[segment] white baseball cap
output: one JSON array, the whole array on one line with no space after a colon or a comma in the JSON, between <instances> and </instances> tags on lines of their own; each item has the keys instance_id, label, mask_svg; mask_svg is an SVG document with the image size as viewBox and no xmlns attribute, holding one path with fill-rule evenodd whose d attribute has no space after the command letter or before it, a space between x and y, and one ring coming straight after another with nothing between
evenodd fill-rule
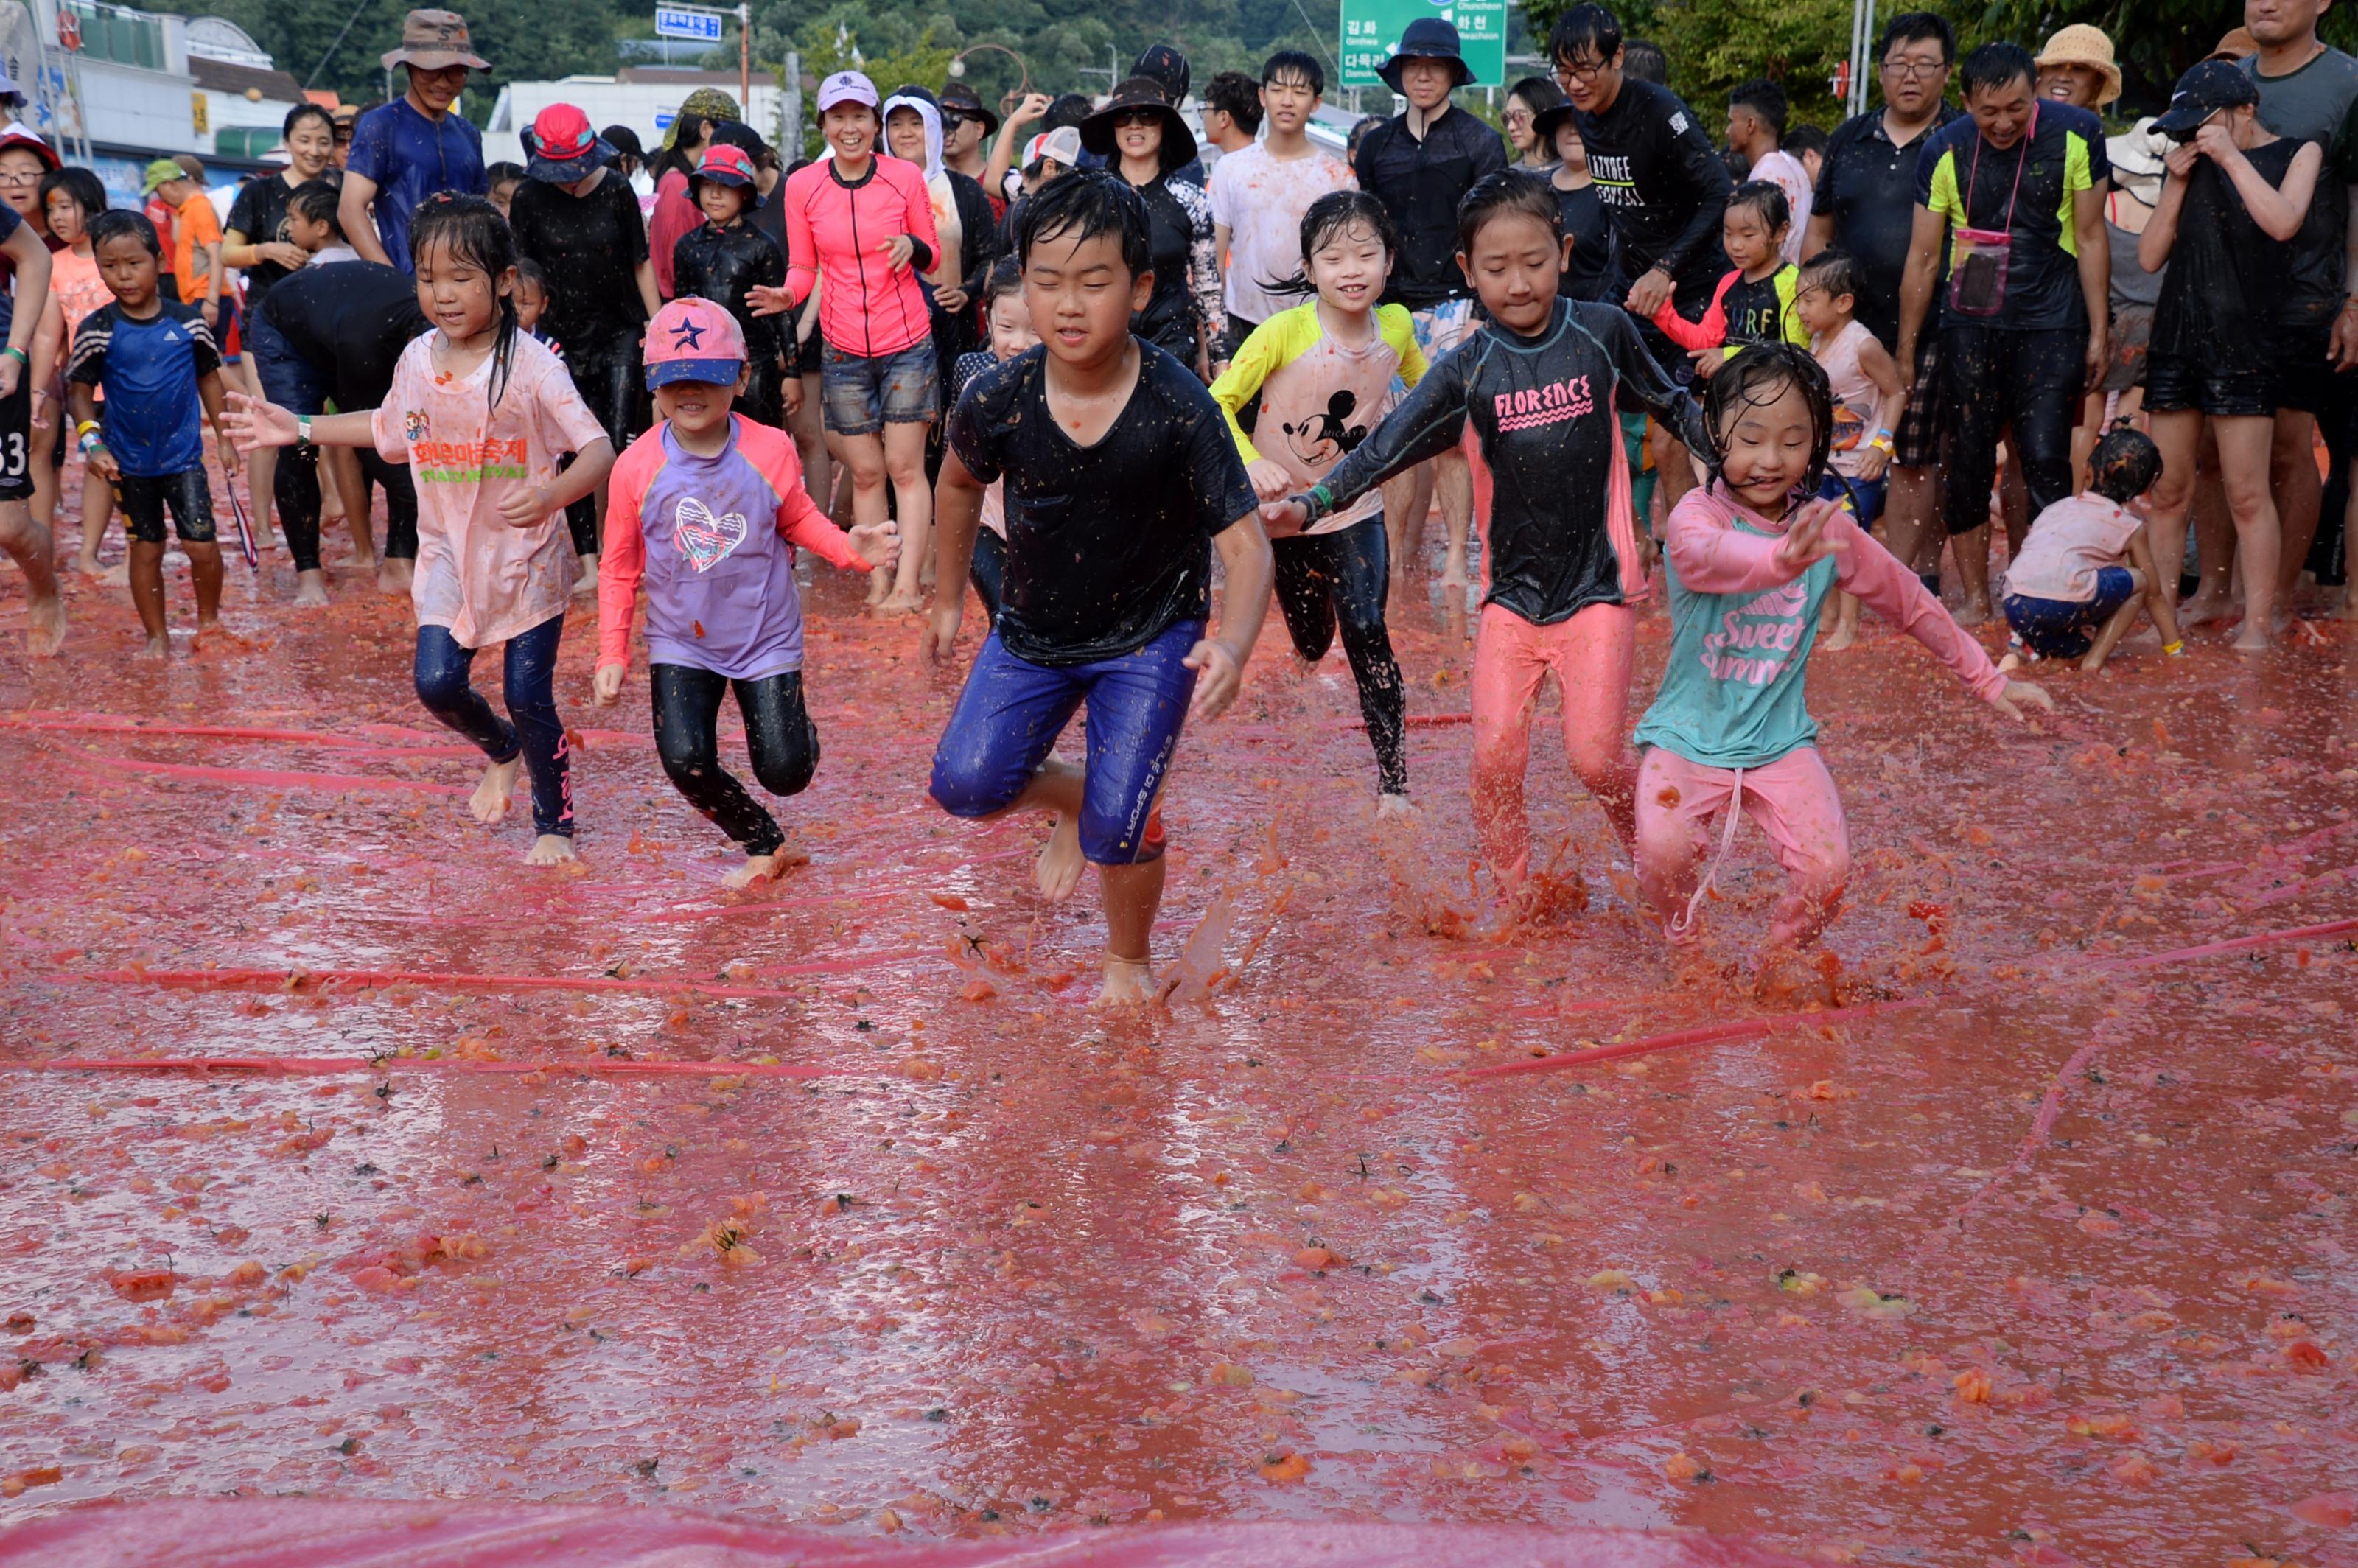
<instances>
[{"instance_id":1,"label":"white baseball cap","mask_svg":"<svg viewBox=\"0 0 2358 1568\"><path fill-rule=\"evenodd\" d=\"M826 77L817 91L817 104L820 113L845 103L856 103L873 108L879 107L881 101L877 89L867 76L856 70L842 70Z\"/></svg>"},{"instance_id":2,"label":"white baseball cap","mask_svg":"<svg viewBox=\"0 0 2358 1568\"><path fill-rule=\"evenodd\" d=\"M1035 135L1027 146L1022 168L1028 168L1044 158L1053 159L1067 169L1077 167L1083 148L1077 127L1065 126L1054 131Z\"/></svg>"}]
</instances>

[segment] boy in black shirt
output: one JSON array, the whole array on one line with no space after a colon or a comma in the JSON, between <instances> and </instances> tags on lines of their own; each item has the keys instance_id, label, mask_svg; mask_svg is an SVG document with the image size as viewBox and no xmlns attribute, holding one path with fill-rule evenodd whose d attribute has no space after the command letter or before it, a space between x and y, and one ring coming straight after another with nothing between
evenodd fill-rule
<instances>
[{"instance_id":1,"label":"boy in black shirt","mask_svg":"<svg viewBox=\"0 0 2358 1568\"><path fill-rule=\"evenodd\" d=\"M981 374L963 394L948 427L937 504L937 581L965 582L986 486L1003 477L1007 553L999 620L979 654L936 751L929 793L951 815L976 819L1027 807L1053 812L1056 827L1038 862L1038 881L1052 900L1070 894L1085 862L1098 864L1109 935L1100 1004L1137 1004L1155 998L1148 945L1164 880L1158 802L1185 716L1217 717L1233 700L1269 602L1272 564L1251 489L1218 406L1185 365L1130 333L1129 319L1152 292L1144 202L1117 175L1085 169L1044 188L1025 205L1017 238L1027 301L1044 344ZM938 593L925 653L938 666L953 653L965 596ZM1084 700L1089 706L1085 767L1050 755L1056 740ZM1207 634L1211 546L1217 546L1226 572L1219 637Z\"/></svg>"},{"instance_id":2,"label":"boy in black shirt","mask_svg":"<svg viewBox=\"0 0 2358 1568\"><path fill-rule=\"evenodd\" d=\"M742 149L717 142L708 147L689 182L690 195L706 215L707 222L683 235L675 245L673 270L675 297L700 297L720 305L736 319L748 348L747 384L736 406L757 423L776 427L782 425L781 381L785 334L795 319L789 315L755 316L747 301L747 291L757 286L778 288L784 285L785 258L778 245L749 219L752 211L764 205L751 157Z\"/></svg>"}]
</instances>

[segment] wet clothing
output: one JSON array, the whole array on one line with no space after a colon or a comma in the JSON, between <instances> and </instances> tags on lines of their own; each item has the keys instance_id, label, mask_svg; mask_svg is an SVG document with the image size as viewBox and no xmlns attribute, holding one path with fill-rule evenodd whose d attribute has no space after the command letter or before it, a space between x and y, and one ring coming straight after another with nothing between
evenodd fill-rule
<instances>
[{"instance_id":1,"label":"wet clothing","mask_svg":"<svg viewBox=\"0 0 2358 1568\"><path fill-rule=\"evenodd\" d=\"M245 182L237 191L224 228L244 235L249 244L292 243L287 226L294 186L282 172L269 172ZM244 283L244 303L249 310L258 307L274 285L297 270L265 259L240 270Z\"/></svg>"},{"instance_id":2,"label":"wet clothing","mask_svg":"<svg viewBox=\"0 0 2358 1568\"><path fill-rule=\"evenodd\" d=\"M1653 321L1676 345L1690 350L1725 346L1731 350L1780 341L1807 348L1811 336L1801 321L1794 301L1798 291L1799 269L1788 262L1761 280L1748 280L1741 271L1731 271L1719 281L1711 303L1698 320L1689 321L1678 313L1673 301L1665 301Z\"/></svg>"},{"instance_id":3,"label":"wet clothing","mask_svg":"<svg viewBox=\"0 0 2358 1568\"><path fill-rule=\"evenodd\" d=\"M143 319L127 316L119 302L108 305L86 318L75 334L66 371L67 383L103 389L105 402L101 439L125 478L161 479L203 466L201 380L218 372L223 361L198 308L158 300L157 313Z\"/></svg>"},{"instance_id":4,"label":"wet clothing","mask_svg":"<svg viewBox=\"0 0 2358 1568\"><path fill-rule=\"evenodd\" d=\"M733 687L756 780L772 795L789 796L803 793L814 777L820 752L818 732L806 709L801 671L790 669L755 679L731 679L705 668L654 662L648 671L655 746L666 776L691 806L752 856L770 855L783 847L785 838L775 819L720 762L717 724L723 698Z\"/></svg>"},{"instance_id":5,"label":"wet clothing","mask_svg":"<svg viewBox=\"0 0 2358 1568\"><path fill-rule=\"evenodd\" d=\"M1529 878L1531 845L1525 793L1531 739L1541 686L1552 673L1561 691L1560 729L1572 771L1605 811L1617 837L1628 843L1633 822L1637 760L1627 741L1627 717L1636 645L1636 611L1625 605L1595 601L1564 621L1537 625L1495 600L1482 608L1471 687L1471 811L1485 859L1503 890L1519 889Z\"/></svg>"},{"instance_id":6,"label":"wet clothing","mask_svg":"<svg viewBox=\"0 0 2358 1568\"><path fill-rule=\"evenodd\" d=\"M2039 100L2029 131L2009 149L1989 146L1969 116L1952 121L1927 140L1917 168L1915 203L1948 220L1952 248L1960 230L2005 231L2011 238L2004 276L2002 307L1996 316L1963 318L1985 327L2021 333L2075 327L2084 333L2089 323L2079 275L2075 211L2077 195L2109 181L2111 172L2101 123L2093 114L2053 100ZM1948 283L1946 267L1939 287L1945 300Z\"/></svg>"},{"instance_id":7,"label":"wet clothing","mask_svg":"<svg viewBox=\"0 0 2358 1568\"><path fill-rule=\"evenodd\" d=\"M178 472L155 476L123 474L115 486L128 536L135 541L160 546L164 541L165 518L168 509L175 533L185 543L212 543L216 535L209 481L201 463Z\"/></svg>"},{"instance_id":8,"label":"wet clothing","mask_svg":"<svg viewBox=\"0 0 2358 1568\"><path fill-rule=\"evenodd\" d=\"M178 284L180 299L193 306L200 305L208 295L213 256L209 248L219 245L223 234L208 195L200 190L181 204L174 227L171 272ZM234 303L234 291L224 287L223 308Z\"/></svg>"},{"instance_id":9,"label":"wet clothing","mask_svg":"<svg viewBox=\"0 0 2358 1568\"><path fill-rule=\"evenodd\" d=\"M2082 400L2086 338L2084 325L2038 330L2015 330L1952 318L1942 330L1939 367L1943 383L1940 396L1945 427L1941 448L1947 478L1942 503L1948 533L1967 533L1988 523L1988 496L1996 474L1996 444L2004 435L2020 469L2035 514L2071 493L2071 430Z\"/></svg>"},{"instance_id":10,"label":"wet clothing","mask_svg":"<svg viewBox=\"0 0 2358 1568\"><path fill-rule=\"evenodd\" d=\"M820 365L823 423L827 432L840 436L875 436L890 424L926 424L936 418L939 409L939 358L930 341L921 341L889 353L865 356L839 350L831 341L822 344Z\"/></svg>"},{"instance_id":11,"label":"wet clothing","mask_svg":"<svg viewBox=\"0 0 2358 1568\"><path fill-rule=\"evenodd\" d=\"M1725 164L1693 112L1668 88L1626 77L1613 103L1600 114L1580 113L1576 117L1593 178L1619 236L1625 285L1661 263L1671 270L1681 311L1692 318L1702 310L1728 264L1720 244L1723 212L1733 185Z\"/></svg>"},{"instance_id":12,"label":"wet clothing","mask_svg":"<svg viewBox=\"0 0 2358 1568\"><path fill-rule=\"evenodd\" d=\"M676 297L673 265L677 240L708 220L692 196L687 172L676 167L667 168L657 177L653 205L646 217L650 258L654 270L659 297L666 300Z\"/></svg>"},{"instance_id":13,"label":"wet clothing","mask_svg":"<svg viewBox=\"0 0 2358 1568\"><path fill-rule=\"evenodd\" d=\"M1891 142L1881 108L1848 119L1829 136L1812 200L1812 212L1832 220L1832 244L1853 256L1860 272L1855 313L1888 351L1896 350L1906 255L1911 244L1916 168L1929 135L1960 117L1961 111L1943 102L1933 123L1901 146ZM1939 319L1938 290L1920 337L1930 337Z\"/></svg>"},{"instance_id":14,"label":"wet clothing","mask_svg":"<svg viewBox=\"0 0 2358 1568\"><path fill-rule=\"evenodd\" d=\"M2227 176L2211 158L2200 157L2189 178L2150 334L2151 351L2201 362L2210 375L2273 372L2279 354L2277 323L2293 280L2294 246L2274 239L2259 227ZM2280 138L2242 155L2269 187L2280 187L2302 143Z\"/></svg>"},{"instance_id":15,"label":"wet clothing","mask_svg":"<svg viewBox=\"0 0 2358 1568\"><path fill-rule=\"evenodd\" d=\"M1304 156L1285 160L1271 157L1265 144L1258 141L1219 159L1217 177L1208 192L1215 223L1229 231L1224 311L1256 326L1291 308L1299 297L1271 293L1267 285L1296 276L1303 267L1299 226L1309 207L1320 197L1356 186L1354 176L1345 161L1314 146Z\"/></svg>"},{"instance_id":16,"label":"wet clothing","mask_svg":"<svg viewBox=\"0 0 2358 1568\"><path fill-rule=\"evenodd\" d=\"M928 794L950 815L963 818L985 817L1012 806L1031 783L1076 711L1087 704L1084 799L1078 831L1084 860L1097 865L1128 865L1157 860L1165 849L1156 800L1172 762L1198 675L1183 662L1206 629L1202 620L1179 620L1140 646L1075 663L1046 666L1010 653L995 629L979 653L935 755Z\"/></svg>"},{"instance_id":17,"label":"wet clothing","mask_svg":"<svg viewBox=\"0 0 2358 1568\"><path fill-rule=\"evenodd\" d=\"M565 619L561 611L538 624L506 634L503 659L503 698L510 718L503 720L471 684L471 672L477 647L457 642L447 626L425 622L417 626L413 684L422 705L449 728L475 743L493 763L522 757L529 778L535 829L539 836L572 837L574 830L569 773L569 748L553 695L554 671Z\"/></svg>"},{"instance_id":18,"label":"wet clothing","mask_svg":"<svg viewBox=\"0 0 2358 1568\"><path fill-rule=\"evenodd\" d=\"M1497 492L1487 533L1486 604L1500 604L1533 625L1559 623L1590 605L1634 603L1647 594L1617 413L1627 405L1661 417L1695 450L1709 450L1700 410L1645 351L1627 313L1619 308L1557 300L1544 331L1528 340L1492 323L1436 363L1384 422L1311 492L1312 523L1337 505L1347 505L1395 472L1455 448L1470 421Z\"/></svg>"},{"instance_id":19,"label":"wet clothing","mask_svg":"<svg viewBox=\"0 0 2358 1568\"><path fill-rule=\"evenodd\" d=\"M1386 616L1389 585L1389 543L1380 510L1336 532L1272 539L1274 596L1297 654L1312 664L1324 657L1339 633L1358 697L1363 721L1378 762L1380 792L1390 795L1409 793L1405 747L1406 687L1390 639Z\"/></svg>"},{"instance_id":20,"label":"wet clothing","mask_svg":"<svg viewBox=\"0 0 2358 1568\"><path fill-rule=\"evenodd\" d=\"M1258 508L1220 406L1178 359L1141 343L1138 382L1121 412L1094 446L1079 447L1060 428L1047 406L1044 345L984 372L959 400L946 431L949 447L975 481L987 485L1004 477L1008 552L1003 600L994 637L1019 661L1065 669L1109 661L1154 643L1175 622L1208 620L1211 540Z\"/></svg>"},{"instance_id":21,"label":"wet clothing","mask_svg":"<svg viewBox=\"0 0 2358 1568\"><path fill-rule=\"evenodd\" d=\"M1277 314L1254 330L1238 349L1228 369L1210 388L1228 421L1239 456L1248 464L1265 458L1281 465L1303 490L1316 483L1373 431L1394 405L1394 383L1412 388L1425 374L1426 361L1415 340L1410 313L1399 305L1379 306L1368 324L1368 341L1361 346L1345 346L1327 335L1314 297ZM1308 532L1335 533L1380 511L1382 497L1372 490L1358 502L1321 517ZM1260 410L1250 437L1240 424L1241 412L1258 397Z\"/></svg>"},{"instance_id":22,"label":"wet clothing","mask_svg":"<svg viewBox=\"0 0 2358 1568\"><path fill-rule=\"evenodd\" d=\"M856 181L845 181L831 157L816 160L787 178L776 193L784 211L789 240L787 287L795 305L801 306L824 272L820 323L828 345L845 355L864 358L890 355L929 340L932 319L921 276L932 269L940 246L923 171L914 164L879 155ZM910 265L891 270L879 247L900 234L914 242Z\"/></svg>"},{"instance_id":23,"label":"wet clothing","mask_svg":"<svg viewBox=\"0 0 2358 1568\"><path fill-rule=\"evenodd\" d=\"M645 631L650 663L705 669L727 680L747 681L802 668L803 617L794 574L795 546L810 550L840 568L868 569L849 540L809 499L793 440L777 429L732 414L730 443L710 459L681 448L666 421L645 433L617 462L610 479L607 547L600 564L600 665L628 664L630 630L643 579L648 598Z\"/></svg>"},{"instance_id":24,"label":"wet clothing","mask_svg":"<svg viewBox=\"0 0 2358 1568\"><path fill-rule=\"evenodd\" d=\"M1828 462L1836 475L1854 477L1870 449L1869 442L1877 428L1882 395L1861 366L1861 351L1873 336L1855 318L1830 338L1811 341L1813 356L1827 375L1833 404L1833 425Z\"/></svg>"},{"instance_id":25,"label":"wet clothing","mask_svg":"<svg viewBox=\"0 0 2358 1568\"><path fill-rule=\"evenodd\" d=\"M2149 351L2144 365L2144 411L2150 413L2195 412L2215 417L2273 417L2279 407L2302 407L2284 397L2285 378L2279 366L2253 370L2223 370L2201 357L2156 351ZM2315 412L2314 404L2301 411Z\"/></svg>"},{"instance_id":26,"label":"wet clothing","mask_svg":"<svg viewBox=\"0 0 2358 1568\"><path fill-rule=\"evenodd\" d=\"M1593 182L1570 190L1555 189L1564 232L1574 241L1572 255L1560 279L1559 289L1564 297L1585 302L1607 302L1617 306L1627 292L1611 293L1619 279L1620 265L1617 237L1596 185Z\"/></svg>"},{"instance_id":27,"label":"wet clothing","mask_svg":"<svg viewBox=\"0 0 2358 1568\"><path fill-rule=\"evenodd\" d=\"M1377 196L1391 217L1401 239L1383 299L1419 310L1473 293L1454 258L1458 248L1456 206L1479 178L1508 168L1504 143L1487 124L1453 104L1437 119L1428 124L1422 140L1412 133L1407 112L1368 130L1352 167L1359 187Z\"/></svg>"},{"instance_id":28,"label":"wet clothing","mask_svg":"<svg viewBox=\"0 0 2358 1568\"><path fill-rule=\"evenodd\" d=\"M2353 106L2358 106L2358 58L2328 47L2316 58L2296 70L2274 78L2261 72L2256 54L2238 62L2254 79L2261 95L2257 116L2266 128L2288 141L2317 141L2332 154L2350 130ZM2292 286L2281 297L2280 321L2290 327L2329 330L2343 300L2348 184L2354 177L2353 163L2329 156L2329 165L2341 164L2338 178L2331 168L2317 182L2308 213L2291 243Z\"/></svg>"},{"instance_id":29,"label":"wet clothing","mask_svg":"<svg viewBox=\"0 0 2358 1568\"><path fill-rule=\"evenodd\" d=\"M1851 868L1846 829L1836 788L1815 746L1804 746L1758 768L1729 769L1700 765L1662 746L1647 750L1639 773L1636 859L1643 898L1664 924L1673 944L1694 941L1697 929L1686 916L1696 892L1695 868L1708 843L1706 828L1713 816L1740 808L1768 839L1789 880L1771 917L1768 944L1772 947L1805 946L1813 940L1836 912Z\"/></svg>"},{"instance_id":30,"label":"wet clothing","mask_svg":"<svg viewBox=\"0 0 2358 1568\"><path fill-rule=\"evenodd\" d=\"M1209 339L1217 339L1225 318L1220 307L1218 263L1211 204L1202 189L1165 174L1136 190L1145 202L1150 220L1150 263L1153 275L1152 288L1145 308L1131 318L1131 331L1192 366L1198 362L1199 325Z\"/></svg>"},{"instance_id":31,"label":"wet clothing","mask_svg":"<svg viewBox=\"0 0 2358 1568\"><path fill-rule=\"evenodd\" d=\"M479 131L455 110L433 120L415 107L406 95L362 114L356 125L345 168L375 183L373 213L380 241L391 264L406 271L415 270L407 241L413 214L425 199L441 192L488 195L488 185Z\"/></svg>"},{"instance_id":32,"label":"wet clothing","mask_svg":"<svg viewBox=\"0 0 2358 1568\"><path fill-rule=\"evenodd\" d=\"M2009 569L2002 608L2009 628L2009 643L2017 651L2039 658L2078 658L2089 652L2094 636L2137 591L2130 570L2109 565L2095 570L2085 599L2058 599L2012 592L2014 575Z\"/></svg>"},{"instance_id":33,"label":"wet clothing","mask_svg":"<svg viewBox=\"0 0 2358 1568\"><path fill-rule=\"evenodd\" d=\"M996 623L1001 600L1006 553L1005 538L1004 479L986 486L969 568L969 579L992 622ZM954 365L948 399L953 407L975 379L1000 362L989 351L979 351L962 355Z\"/></svg>"},{"instance_id":34,"label":"wet clothing","mask_svg":"<svg viewBox=\"0 0 2358 1568\"><path fill-rule=\"evenodd\" d=\"M723 230L708 222L681 237L674 248L674 297L699 297L720 304L735 319L747 342L749 382L736 406L757 423L774 426L782 423L781 368L795 318L789 314L756 316L746 302L747 290L756 286L784 287L785 270L784 254L759 229L743 221Z\"/></svg>"},{"instance_id":35,"label":"wet clothing","mask_svg":"<svg viewBox=\"0 0 2358 1568\"><path fill-rule=\"evenodd\" d=\"M648 318L634 273L638 264L651 259L646 226L630 183L610 168L594 189L579 198L559 186L530 178L518 184L512 198L510 220L518 254L539 263L547 278L547 307L539 325L563 349L569 362L579 350L640 329Z\"/></svg>"},{"instance_id":36,"label":"wet clothing","mask_svg":"<svg viewBox=\"0 0 2358 1568\"><path fill-rule=\"evenodd\" d=\"M2040 513L2006 573L2007 591L2050 600L2082 602L2095 596L2100 570L2122 563L2129 542L2145 524L2135 513L2092 490L2071 497Z\"/></svg>"}]
</instances>

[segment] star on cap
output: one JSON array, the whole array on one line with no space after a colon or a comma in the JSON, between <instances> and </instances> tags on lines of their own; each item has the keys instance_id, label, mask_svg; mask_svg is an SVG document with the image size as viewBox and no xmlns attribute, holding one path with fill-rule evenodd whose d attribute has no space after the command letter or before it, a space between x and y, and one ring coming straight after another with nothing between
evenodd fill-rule
<instances>
[{"instance_id":1,"label":"star on cap","mask_svg":"<svg viewBox=\"0 0 2358 1568\"><path fill-rule=\"evenodd\" d=\"M700 339L707 327L691 320L682 322L676 327L675 347L686 347L691 349L700 349Z\"/></svg>"}]
</instances>

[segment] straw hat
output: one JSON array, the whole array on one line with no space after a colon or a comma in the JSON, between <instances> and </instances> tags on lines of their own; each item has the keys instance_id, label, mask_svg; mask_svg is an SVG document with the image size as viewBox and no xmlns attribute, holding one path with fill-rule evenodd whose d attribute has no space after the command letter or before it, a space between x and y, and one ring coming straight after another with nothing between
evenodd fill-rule
<instances>
[{"instance_id":1,"label":"straw hat","mask_svg":"<svg viewBox=\"0 0 2358 1568\"><path fill-rule=\"evenodd\" d=\"M2237 27L2224 35L2207 59L2222 59L2237 62L2258 53L2257 41L2246 27Z\"/></svg>"},{"instance_id":2,"label":"straw hat","mask_svg":"<svg viewBox=\"0 0 2358 1568\"><path fill-rule=\"evenodd\" d=\"M2054 66L2082 65L2098 70L2105 80L2097 98L2098 107L2110 103L2120 96L2123 76L2115 61L2113 43L2102 30L2087 24L2073 24L2053 33L2034 63L2042 70Z\"/></svg>"}]
</instances>

